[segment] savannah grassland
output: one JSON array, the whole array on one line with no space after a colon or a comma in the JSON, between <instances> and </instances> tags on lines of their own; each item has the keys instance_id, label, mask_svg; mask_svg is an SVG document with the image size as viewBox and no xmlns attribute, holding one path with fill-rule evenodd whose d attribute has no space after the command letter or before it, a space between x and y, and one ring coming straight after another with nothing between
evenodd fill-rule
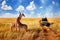
<instances>
[{"instance_id":1,"label":"savannah grassland","mask_svg":"<svg viewBox=\"0 0 60 40\"><path fill-rule=\"evenodd\" d=\"M40 25L39 22L41 20L40 18L23 18L23 19L21 19L21 23L26 24L28 26L28 30L31 30L27 32L23 28L20 29L20 32L16 32L15 28L13 29L13 31L11 31L10 27L12 23L15 23L16 20L16 18L0 18L0 40L34 40L33 36L34 37L34 35L40 35L36 38L36 40L60 40L60 18L48 18L48 20L50 23L55 23L50 26L51 29L54 30L54 32L51 31L48 31L48 33L47 34L48 36L44 36L44 33ZM37 33L37 30L40 30L40 32L39 33ZM54 33L54 32L56 32Z\"/></svg>"}]
</instances>

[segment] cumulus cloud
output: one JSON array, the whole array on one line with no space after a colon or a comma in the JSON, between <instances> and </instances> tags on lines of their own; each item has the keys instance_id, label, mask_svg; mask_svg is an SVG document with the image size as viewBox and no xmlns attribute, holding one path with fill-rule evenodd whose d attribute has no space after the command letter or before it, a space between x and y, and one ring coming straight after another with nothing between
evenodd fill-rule
<instances>
[{"instance_id":1,"label":"cumulus cloud","mask_svg":"<svg viewBox=\"0 0 60 40\"><path fill-rule=\"evenodd\" d=\"M6 5L6 1L4 0L2 3L2 7L0 7L4 10L12 10L12 8L13 7Z\"/></svg>"},{"instance_id":2,"label":"cumulus cloud","mask_svg":"<svg viewBox=\"0 0 60 40\"><path fill-rule=\"evenodd\" d=\"M32 11L30 10L35 10L36 8L35 3L34 5L34 1L30 2L30 3L26 8L26 9Z\"/></svg>"},{"instance_id":3,"label":"cumulus cloud","mask_svg":"<svg viewBox=\"0 0 60 40\"><path fill-rule=\"evenodd\" d=\"M16 10L17 11L23 11L24 10L24 6L20 5Z\"/></svg>"},{"instance_id":4,"label":"cumulus cloud","mask_svg":"<svg viewBox=\"0 0 60 40\"><path fill-rule=\"evenodd\" d=\"M18 17L19 14L16 14L6 13L1 15L0 14L0 18L14 18Z\"/></svg>"}]
</instances>

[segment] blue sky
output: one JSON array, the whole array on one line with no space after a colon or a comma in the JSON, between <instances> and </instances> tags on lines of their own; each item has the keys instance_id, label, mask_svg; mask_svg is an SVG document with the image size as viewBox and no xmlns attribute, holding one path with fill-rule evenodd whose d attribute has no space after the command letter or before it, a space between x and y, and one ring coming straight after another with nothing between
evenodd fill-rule
<instances>
[{"instance_id":1,"label":"blue sky","mask_svg":"<svg viewBox=\"0 0 60 40\"><path fill-rule=\"evenodd\" d=\"M56 18L60 17L60 0L0 0L0 18L8 18L6 17L11 18L13 18L18 17L19 13L20 12L24 13L26 17L30 18L34 18L38 17L36 18L45 17L51 18L58 17Z\"/></svg>"}]
</instances>

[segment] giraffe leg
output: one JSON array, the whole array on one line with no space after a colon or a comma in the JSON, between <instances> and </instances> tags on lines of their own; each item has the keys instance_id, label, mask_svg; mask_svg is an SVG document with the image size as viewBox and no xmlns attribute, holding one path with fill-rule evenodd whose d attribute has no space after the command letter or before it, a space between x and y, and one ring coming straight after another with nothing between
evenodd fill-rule
<instances>
[{"instance_id":1,"label":"giraffe leg","mask_svg":"<svg viewBox=\"0 0 60 40\"><path fill-rule=\"evenodd\" d=\"M27 26L24 27L24 28L26 31L27 33Z\"/></svg>"},{"instance_id":2,"label":"giraffe leg","mask_svg":"<svg viewBox=\"0 0 60 40\"><path fill-rule=\"evenodd\" d=\"M11 30L12 32L14 27L12 26L11 26Z\"/></svg>"},{"instance_id":3,"label":"giraffe leg","mask_svg":"<svg viewBox=\"0 0 60 40\"><path fill-rule=\"evenodd\" d=\"M12 32L12 27L10 29Z\"/></svg>"},{"instance_id":4,"label":"giraffe leg","mask_svg":"<svg viewBox=\"0 0 60 40\"><path fill-rule=\"evenodd\" d=\"M20 26L19 28L19 33L20 31Z\"/></svg>"},{"instance_id":5,"label":"giraffe leg","mask_svg":"<svg viewBox=\"0 0 60 40\"><path fill-rule=\"evenodd\" d=\"M17 31L17 26L16 28L16 33Z\"/></svg>"},{"instance_id":6,"label":"giraffe leg","mask_svg":"<svg viewBox=\"0 0 60 40\"><path fill-rule=\"evenodd\" d=\"M10 29L11 29L12 32L13 30L13 29L15 26L15 24L12 24Z\"/></svg>"},{"instance_id":7,"label":"giraffe leg","mask_svg":"<svg viewBox=\"0 0 60 40\"><path fill-rule=\"evenodd\" d=\"M18 27L16 27L16 32L20 32L20 28Z\"/></svg>"}]
</instances>

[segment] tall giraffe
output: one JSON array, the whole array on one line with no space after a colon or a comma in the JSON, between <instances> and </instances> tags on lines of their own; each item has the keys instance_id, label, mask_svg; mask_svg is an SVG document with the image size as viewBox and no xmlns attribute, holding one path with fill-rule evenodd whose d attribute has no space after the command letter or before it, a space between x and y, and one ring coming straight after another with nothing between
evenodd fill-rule
<instances>
[{"instance_id":1,"label":"tall giraffe","mask_svg":"<svg viewBox=\"0 0 60 40\"><path fill-rule=\"evenodd\" d=\"M23 15L25 18L25 15L20 13L20 14L17 18L16 23L13 23L11 27L11 31L15 26L17 32L17 27L20 31L20 28L24 28L27 32L27 25L26 24L22 24L20 21Z\"/></svg>"}]
</instances>

